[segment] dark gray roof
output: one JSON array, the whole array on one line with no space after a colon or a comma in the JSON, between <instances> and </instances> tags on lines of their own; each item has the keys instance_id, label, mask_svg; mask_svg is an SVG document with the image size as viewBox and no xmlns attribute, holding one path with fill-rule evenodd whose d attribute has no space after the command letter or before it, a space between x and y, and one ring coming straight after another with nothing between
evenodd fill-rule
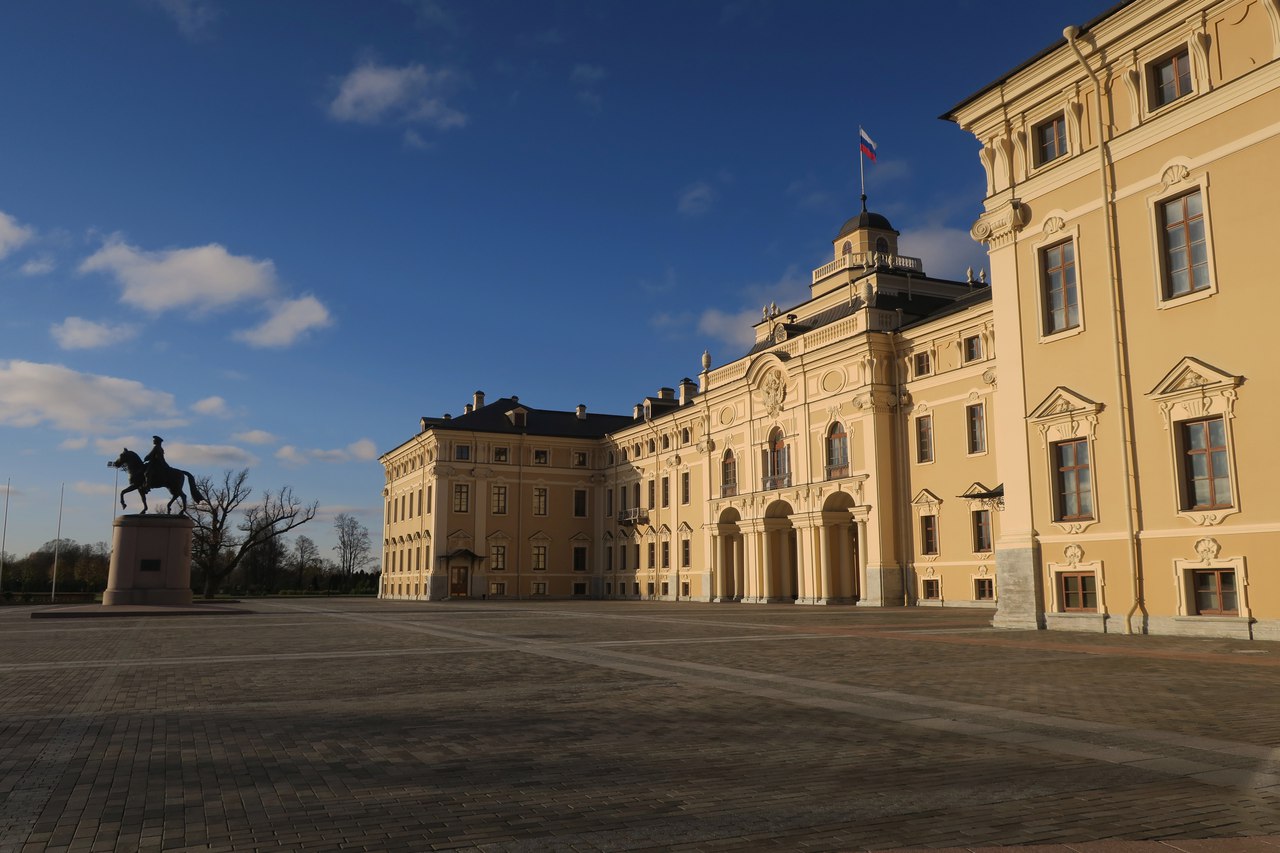
<instances>
[{"instance_id":1,"label":"dark gray roof","mask_svg":"<svg viewBox=\"0 0 1280 853\"><path fill-rule=\"evenodd\" d=\"M439 418L426 419L428 429L483 432L517 435L522 434L553 437L569 437L597 439L636 422L631 416L587 413L584 419L578 418L576 412L536 409L523 404L514 398L501 398L471 412L447 420ZM525 428L516 427L506 413L521 407L527 412Z\"/></svg>"},{"instance_id":2,"label":"dark gray roof","mask_svg":"<svg viewBox=\"0 0 1280 853\"><path fill-rule=\"evenodd\" d=\"M890 231L896 235L899 233L892 226L887 218L880 214L863 209L859 214L846 221L836 236L837 240L856 230L867 228Z\"/></svg>"}]
</instances>

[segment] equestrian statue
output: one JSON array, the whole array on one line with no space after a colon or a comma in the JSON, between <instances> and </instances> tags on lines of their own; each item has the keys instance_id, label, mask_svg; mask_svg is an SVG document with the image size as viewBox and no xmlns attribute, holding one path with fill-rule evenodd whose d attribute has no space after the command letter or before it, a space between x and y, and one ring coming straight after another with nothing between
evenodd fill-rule
<instances>
[{"instance_id":1,"label":"equestrian statue","mask_svg":"<svg viewBox=\"0 0 1280 853\"><path fill-rule=\"evenodd\" d=\"M181 498L183 513L187 508L187 498L183 489L184 479L189 482L193 501L199 503L207 500L200 491L193 475L189 472L169 466L165 459L162 443L164 439L153 435L153 447L144 459L134 452L125 447L116 460L107 464L111 467L127 469L130 486L120 491L120 501L122 508L127 509L124 497L128 492L137 491L142 499L144 515L148 510L146 497L148 490L166 488L172 496L165 511L170 515L174 502Z\"/></svg>"}]
</instances>

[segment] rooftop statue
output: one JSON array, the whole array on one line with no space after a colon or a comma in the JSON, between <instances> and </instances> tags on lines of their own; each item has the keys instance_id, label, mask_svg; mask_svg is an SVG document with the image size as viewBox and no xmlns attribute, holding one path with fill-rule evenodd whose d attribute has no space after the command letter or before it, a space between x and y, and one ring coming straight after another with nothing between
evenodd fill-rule
<instances>
[{"instance_id":1,"label":"rooftop statue","mask_svg":"<svg viewBox=\"0 0 1280 853\"><path fill-rule=\"evenodd\" d=\"M144 515L148 510L146 495L149 490L165 488L170 492L171 498L166 508L166 513L171 514L173 503L181 497L183 513L187 508L187 498L183 489L184 479L189 482L193 501L200 503L206 500L190 472L169 466L165 458L162 437L153 436L153 448L143 459L135 452L125 447L116 460L108 463L109 467L127 470L130 485L120 492L121 508L128 509L123 496L131 491L137 491L142 498Z\"/></svg>"}]
</instances>

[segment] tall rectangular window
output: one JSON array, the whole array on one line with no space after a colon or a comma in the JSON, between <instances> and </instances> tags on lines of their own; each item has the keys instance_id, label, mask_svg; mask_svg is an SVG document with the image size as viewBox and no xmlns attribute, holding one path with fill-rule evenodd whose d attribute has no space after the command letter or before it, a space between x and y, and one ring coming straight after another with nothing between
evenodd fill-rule
<instances>
[{"instance_id":1,"label":"tall rectangular window","mask_svg":"<svg viewBox=\"0 0 1280 853\"><path fill-rule=\"evenodd\" d=\"M920 529L921 537L920 541L921 553L925 555L939 554L939 547L936 515L921 515L920 520Z\"/></svg>"},{"instance_id":2,"label":"tall rectangular window","mask_svg":"<svg viewBox=\"0 0 1280 853\"><path fill-rule=\"evenodd\" d=\"M993 542L990 510L982 509L973 511L972 515L973 537L974 552L979 553L991 552L993 548Z\"/></svg>"},{"instance_id":3,"label":"tall rectangular window","mask_svg":"<svg viewBox=\"0 0 1280 853\"><path fill-rule=\"evenodd\" d=\"M1053 445L1055 475L1056 517L1058 521L1093 519L1091 472L1087 439L1082 438Z\"/></svg>"},{"instance_id":4,"label":"tall rectangular window","mask_svg":"<svg viewBox=\"0 0 1280 853\"><path fill-rule=\"evenodd\" d=\"M922 352L914 355L914 376L917 378L929 375L932 371L931 356L929 352Z\"/></svg>"},{"instance_id":5,"label":"tall rectangular window","mask_svg":"<svg viewBox=\"0 0 1280 853\"><path fill-rule=\"evenodd\" d=\"M545 487L535 487L533 490L533 506L532 511L535 516L546 516L548 511L548 489Z\"/></svg>"},{"instance_id":6,"label":"tall rectangular window","mask_svg":"<svg viewBox=\"0 0 1280 853\"><path fill-rule=\"evenodd\" d=\"M426 513L431 515L432 509L432 502L433 488L429 484L426 491Z\"/></svg>"},{"instance_id":7,"label":"tall rectangular window","mask_svg":"<svg viewBox=\"0 0 1280 853\"><path fill-rule=\"evenodd\" d=\"M502 485L494 485L491 489L491 513L495 515L505 515L507 512L507 487Z\"/></svg>"},{"instance_id":8,"label":"tall rectangular window","mask_svg":"<svg viewBox=\"0 0 1280 853\"><path fill-rule=\"evenodd\" d=\"M1199 189L1160 204L1160 212L1163 229L1164 290L1166 298L1172 298L1208 289L1210 285L1202 194Z\"/></svg>"},{"instance_id":9,"label":"tall rectangular window","mask_svg":"<svg viewBox=\"0 0 1280 853\"><path fill-rule=\"evenodd\" d=\"M665 569L670 567L670 543L664 540L661 544L661 567Z\"/></svg>"},{"instance_id":10,"label":"tall rectangular window","mask_svg":"<svg viewBox=\"0 0 1280 853\"><path fill-rule=\"evenodd\" d=\"M915 421L916 429L916 454L918 463L928 463L933 461L933 448L932 415L919 416Z\"/></svg>"},{"instance_id":11,"label":"tall rectangular window","mask_svg":"<svg viewBox=\"0 0 1280 853\"><path fill-rule=\"evenodd\" d=\"M648 560L647 564L648 568L654 568L656 560L656 543L650 542L647 547L647 552Z\"/></svg>"},{"instance_id":12,"label":"tall rectangular window","mask_svg":"<svg viewBox=\"0 0 1280 853\"><path fill-rule=\"evenodd\" d=\"M985 419L985 403L979 403L966 406L967 444L969 454L986 453L987 445Z\"/></svg>"},{"instance_id":13,"label":"tall rectangular window","mask_svg":"<svg viewBox=\"0 0 1280 853\"><path fill-rule=\"evenodd\" d=\"M1184 48L1150 65L1151 85L1151 102L1153 110L1190 94L1192 90L1191 68L1188 50Z\"/></svg>"},{"instance_id":14,"label":"tall rectangular window","mask_svg":"<svg viewBox=\"0 0 1280 853\"><path fill-rule=\"evenodd\" d=\"M544 545L534 545L532 551L532 569L537 570L544 570L547 568L548 546Z\"/></svg>"},{"instance_id":15,"label":"tall rectangular window","mask_svg":"<svg viewBox=\"0 0 1280 853\"><path fill-rule=\"evenodd\" d=\"M613 559L614 550L612 545L607 545L605 551L605 570L614 570Z\"/></svg>"},{"instance_id":16,"label":"tall rectangular window","mask_svg":"<svg viewBox=\"0 0 1280 853\"><path fill-rule=\"evenodd\" d=\"M656 505L656 482L653 478L647 481L647 494L648 500L647 507L650 509L654 509Z\"/></svg>"},{"instance_id":17,"label":"tall rectangular window","mask_svg":"<svg viewBox=\"0 0 1280 853\"><path fill-rule=\"evenodd\" d=\"M588 511L588 492L584 489L575 489L573 495L573 507L574 517L581 518L587 517Z\"/></svg>"},{"instance_id":18,"label":"tall rectangular window","mask_svg":"<svg viewBox=\"0 0 1280 853\"><path fill-rule=\"evenodd\" d=\"M502 571L506 569L506 546L495 544L490 546L490 554L489 569L492 571Z\"/></svg>"},{"instance_id":19,"label":"tall rectangular window","mask_svg":"<svg viewBox=\"0 0 1280 853\"><path fill-rule=\"evenodd\" d=\"M613 515L613 505L614 497L612 489L606 489L604 494L605 504L605 517L610 519Z\"/></svg>"},{"instance_id":20,"label":"tall rectangular window","mask_svg":"<svg viewBox=\"0 0 1280 853\"><path fill-rule=\"evenodd\" d=\"M681 539L681 566L688 568L691 564L691 541L688 539Z\"/></svg>"},{"instance_id":21,"label":"tall rectangular window","mask_svg":"<svg viewBox=\"0 0 1280 853\"><path fill-rule=\"evenodd\" d=\"M1037 166L1043 165L1067 154L1066 124L1064 115L1060 113L1055 116L1035 126L1034 131L1036 149L1035 154L1035 161Z\"/></svg>"},{"instance_id":22,"label":"tall rectangular window","mask_svg":"<svg viewBox=\"0 0 1280 853\"><path fill-rule=\"evenodd\" d=\"M588 569L588 551L586 546L582 545L575 545L573 548L573 571L578 572L586 572Z\"/></svg>"},{"instance_id":23,"label":"tall rectangular window","mask_svg":"<svg viewBox=\"0 0 1280 853\"><path fill-rule=\"evenodd\" d=\"M1192 572L1196 611L1198 615L1238 615L1238 605L1234 570L1213 569Z\"/></svg>"},{"instance_id":24,"label":"tall rectangular window","mask_svg":"<svg viewBox=\"0 0 1280 853\"><path fill-rule=\"evenodd\" d=\"M1061 606L1064 611L1097 611L1096 577L1092 572L1063 572L1059 576Z\"/></svg>"},{"instance_id":25,"label":"tall rectangular window","mask_svg":"<svg viewBox=\"0 0 1280 853\"><path fill-rule=\"evenodd\" d=\"M1041 253L1041 269L1043 292L1045 334L1052 334L1079 326L1078 295L1073 241L1067 241L1044 249Z\"/></svg>"},{"instance_id":26,"label":"tall rectangular window","mask_svg":"<svg viewBox=\"0 0 1280 853\"><path fill-rule=\"evenodd\" d=\"M664 476L661 481L661 506L664 508L668 507L670 502L670 484L669 477Z\"/></svg>"},{"instance_id":27,"label":"tall rectangular window","mask_svg":"<svg viewBox=\"0 0 1280 853\"><path fill-rule=\"evenodd\" d=\"M459 513L464 513L469 512L469 499L470 495L469 484L455 484L453 494L453 511Z\"/></svg>"},{"instance_id":28,"label":"tall rectangular window","mask_svg":"<svg viewBox=\"0 0 1280 853\"><path fill-rule=\"evenodd\" d=\"M1232 506L1231 486L1226 443L1225 425L1221 416L1180 424L1181 440L1184 455L1182 492L1184 509L1195 510L1223 508Z\"/></svg>"},{"instance_id":29,"label":"tall rectangular window","mask_svg":"<svg viewBox=\"0 0 1280 853\"><path fill-rule=\"evenodd\" d=\"M691 490L690 486L691 474L687 471L681 473L680 498L682 505L688 505L690 501Z\"/></svg>"}]
</instances>

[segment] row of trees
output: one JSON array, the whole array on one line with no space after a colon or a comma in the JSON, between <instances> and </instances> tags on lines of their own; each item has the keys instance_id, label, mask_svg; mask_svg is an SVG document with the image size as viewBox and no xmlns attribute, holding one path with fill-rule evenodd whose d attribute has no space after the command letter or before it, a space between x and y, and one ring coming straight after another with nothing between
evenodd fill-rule
<instances>
[{"instance_id":1,"label":"row of trees","mask_svg":"<svg viewBox=\"0 0 1280 853\"><path fill-rule=\"evenodd\" d=\"M365 570L373 560L370 532L348 513L340 513L333 522L337 541L334 559L324 558L312 538L299 534L290 541L284 535L315 519L319 503L304 504L288 486L265 491L257 502L249 502L253 492L248 483L248 470L225 471L220 480L198 477L198 484L208 502L190 506L188 513L195 524L192 559L192 588L210 598L222 590L236 594L264 594L295 591L312 592L372 593L377 591L378 572ZM19 560L4 554L0 592L44 592L51 586L55 545L58 561L58 590L72 592L99 592L106 588L110 555L108 544L80 545L71 539L47 543Z\"/></svg>"}]
</instances>

